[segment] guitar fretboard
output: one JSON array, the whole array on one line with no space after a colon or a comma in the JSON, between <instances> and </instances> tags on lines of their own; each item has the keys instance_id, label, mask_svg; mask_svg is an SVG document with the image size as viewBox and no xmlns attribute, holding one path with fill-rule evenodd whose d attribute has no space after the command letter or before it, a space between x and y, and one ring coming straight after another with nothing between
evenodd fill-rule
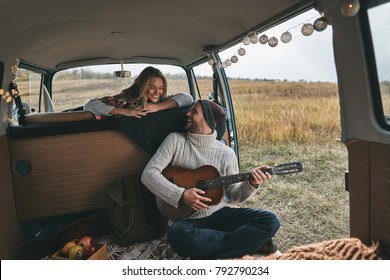
<instances>
[{"instance_id":1,"label":"guitar fretboard","mask_svg":"<svg viewBox=\"0 0 390 280\"><path fill-rule=\"evenodd\" d=\"M251 172L246 172L248 173L243 173L231 175L220 177L205 181L199 181L197 184L197 188L199 188L205 191L206 191L213 188L223 187L231 185L235 183L246 181L251 179L252 177ZM270 168L265 170L262 172L267 172L271 173L272 172L272 168Z\"/></svg>"}]
</instances>

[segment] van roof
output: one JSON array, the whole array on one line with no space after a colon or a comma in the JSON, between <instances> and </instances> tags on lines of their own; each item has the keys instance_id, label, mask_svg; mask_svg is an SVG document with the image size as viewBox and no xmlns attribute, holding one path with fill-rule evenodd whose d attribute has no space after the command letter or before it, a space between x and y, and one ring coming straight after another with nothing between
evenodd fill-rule
<instances>
[{"instance_id":1,"label":"van roof","mask_svg":"<svg viewBox=\"0 0 390 280\"><path fill-rule=\"evenodd\" d=\"M274 1L264 0L248 0L244 1L226 0L179 0L161 1L145 0L139 1L117 0L70 0L64 1L42 0L0 0L0 43L2 47L2 56L19 58L23 60L55 70L93 64L127 62L142 62L175 64L184 66L206 58L208 50L224 48L238 42L239 39L252 32L266 28L275 23L275 16L282 18L296 11L307 9L315 1L283 0ZM12 41L12 47L6 48L7 44Z\"/></svg>"}]
</instances>

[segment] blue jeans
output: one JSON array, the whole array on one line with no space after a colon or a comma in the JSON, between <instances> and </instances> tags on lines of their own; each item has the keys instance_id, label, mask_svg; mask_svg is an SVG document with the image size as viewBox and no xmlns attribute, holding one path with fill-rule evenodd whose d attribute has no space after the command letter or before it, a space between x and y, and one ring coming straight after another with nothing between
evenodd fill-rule
<instances>
[{"instance_id":1,"label":"blue jeans","mask_svg":"<svg viewBox=\"0 0 390 280\"><path fill-rule=\"evenodd\" d=\"M224 207L206 218L180 220L175 222L168 231L168 240L171 246L180 256L185 257L208 259L236 258L248 254L252 254L275 235L281 225L275 213L266 210L247 208L234 208Z\"/></svg>"}]
</instances>

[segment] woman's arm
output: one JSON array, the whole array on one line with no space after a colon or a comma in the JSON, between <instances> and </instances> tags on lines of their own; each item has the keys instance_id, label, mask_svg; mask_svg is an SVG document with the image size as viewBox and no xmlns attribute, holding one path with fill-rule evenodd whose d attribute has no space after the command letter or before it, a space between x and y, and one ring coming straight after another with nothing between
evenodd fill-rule
<instances>
[{"instance_id":1,"label":"woman's arm","mask_svg":"<svg viewBox=\"0 0 390 280\"><path fill-rule=\"evenodd\" d=\"M189 105L193 102L193 99L191 95L183 93L176 93L178 94L171 95L169 96L161 102L156 104L150 103L145 105L144 109L145 109L150 113L157 112L163 110L183 107Z\"/></svg>"},{"instance_id":2,"label":"woman's arm","mask_svg":"<svg viewBox=\"0 0 390 280\"><path fill-rule=\"evenodd\" d=\"M174 100L177 103L179 108L182 107L187 106L192 104L194 100L193 101L193 97L189 94L181 93L176 93L178 94L174 94L167 97L169 101L170 100Z\"/></svg>"},{"instance_id":3,"label":"woman's arm","mask_svg":"<svg viewBox=\"0 0 390 280\"><path fill-rule=\"evenodd\" d=\"M143 116L147 115L148 111L143 108L139 107L135 109L131 109L114 107L110 112L110 115L118 115L131 117L140 118Z\"/></svg>"},{"instance_id":4,"label":"woman's arm","mask_svg":"<svg viewBox=\"0 0 390 280\"><path fill-rule=\"evenodd\" d=\"M85 111L89 111L96 115L101 116L109 116L120 115L139 118L146 115L148 111L146 111L140 107L141 108L131 109L121 108L110 105L107 104L103 102L98 98L94 98L89 101L84 105L84 109Z\"/></svg>"},{"instance_id":5,"label":"woman's arm","mask_svg":"<svg viewBox=\"0 0 390 280\"><path fill-rule=\"evenodd\" d=\"M96 115L103 116L110 116L110 112L116 107L103 103L99 98L93 98L84 105L84 109L85 111L89 111Z\"/></svg>"}]
</instances>

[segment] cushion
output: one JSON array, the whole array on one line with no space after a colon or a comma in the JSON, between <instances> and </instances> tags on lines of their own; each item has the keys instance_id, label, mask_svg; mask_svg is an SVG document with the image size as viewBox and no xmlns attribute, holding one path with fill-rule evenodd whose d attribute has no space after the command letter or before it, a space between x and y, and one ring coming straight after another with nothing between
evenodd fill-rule
<instances>
[{"instance_id":1,"label":"cushion","mask_svg":"<svg viewBox=\"0 0 390 280\"><path fill-rule=\"evenodd\" d=\"M141 118L128 117L124 116L120 118L118 129L121 131L135 142L149 154L154 154L168 134L172 132L186 132L184 128L186 120L186 114L192 105L183 107L165 110L149 114Z\"/></svg>"},{"instance_id":2,"label":"cushion","mask_svg":"<svg viewBox=\"0 0 390 280\"><path fill-rule=\"evenodd\" d=\"M25 123L28 124L41 124L58 123L71 122L82 121L95 120L95 116L90 112L86 111L76 111L74 112L55 112L37 113L29 114L25 115Z\"/></svg>"}]
</instances>

